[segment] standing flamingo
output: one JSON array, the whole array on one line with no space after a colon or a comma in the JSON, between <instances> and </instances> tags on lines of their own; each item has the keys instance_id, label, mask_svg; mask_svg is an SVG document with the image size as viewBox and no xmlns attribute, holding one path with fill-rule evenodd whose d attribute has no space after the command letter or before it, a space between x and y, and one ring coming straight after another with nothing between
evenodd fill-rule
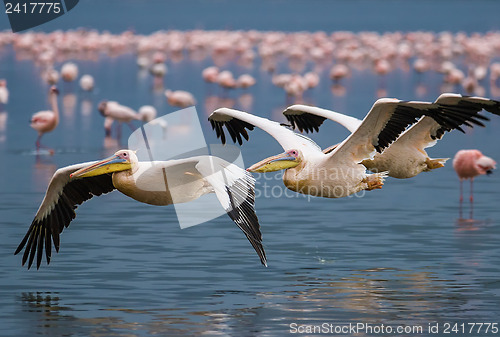
<instances>
[{"instance_id":1,"label":"standing flamingo","mask_svg":"<svg viewBox=\"0 0 500 337\"><path fill-rule=\"evenodd\" d=\"M59 112L57 100L57 97L59 93L58 89L54 85L50 89L49 98L52 110L39 111L32 116L30 126L38 132L38 137L36 143L36 147L38 151L41 147L40 140L44 133L50 132L54 130L57 126L59 122Z\"/></svg>"},{"instance_id":2,"label":"standing flamingo","mask_svg":"<svg viewBox=\"0 0 500 337\"><path fill-rule=\"evenodd\" d=\"M9 92L7 86L7 81L4 79L0 79L0 111L3 111L3 106L8 103L9 96Z\"/></svg>"},{"instance_id":3,"label":"standing flamingo","mask_svg":"<svg viewBox=\"0 0 500 337\"><path fill-rule=\"evenodd\" d=\"M462 150L458 151L453 160L453 166L460 180L460 204L463 200L463 180L470 179L470 202L473 203L473 178L479 175L491 174L492 170L496 168L496 162L491 158L484 155L478 150L473 149L471 150Z\"/></svg>"},{"instance_id":4,"label":"standing flamingo","mask_svg":"<svg viewBox=\"0 0 500 337\"><path fill-rule=\"evenodd\" d=\"M129 126L132 131L135 129L131 122L134 120L140 120L141 117L136 111L129 107L122 105L115 101L108 101L104 100L99 103L98 109L102 116L105 117L104 126L106 135L110 135L111 131L111 126L115 120L119 122L118 127L118 133L117 137L121 139L121 123L125 123Z\"/></svg>"},{"instance_id":5,"label":"standing flamingo","mask_svg":"<svg viewBox=\"0 0 500 337\"><path fill-rule=\"evenodd\" d=\"M167 89L164 93L167 99L167 101L170 105L177 106L183 108L190 106L196 105L196 100L193 95L189 92L181 90L172 91L172 90Z\"/></svg>"},{"instance_id":6,"label":"standing flamingo","mask_svg":"<svg viewBox=\"0 0 500 337\"><path fill-rule=\"evenodd\" d=\"M82 90L88 92L93 90L94 88L94 77L88 74L84 74L80 79L79 83Z\"/></svg>"},{"instance_id":7,"label":"standing flamingo","mask_svg":"<svg viewBox=\"0 0 500 337\"><path fill-rule=\"evenodd\" d=\"M69 62L68 62L64 64L63 65L61 69L61 75L62 79L66 82L73 82L78 76L78 67L75 63Z\"/></svg>"}]
</instances>

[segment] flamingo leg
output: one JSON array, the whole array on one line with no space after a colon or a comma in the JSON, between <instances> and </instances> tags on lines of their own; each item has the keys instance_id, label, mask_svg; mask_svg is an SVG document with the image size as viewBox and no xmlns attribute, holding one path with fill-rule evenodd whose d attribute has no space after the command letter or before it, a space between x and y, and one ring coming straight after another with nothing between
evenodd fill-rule
<instances>
[{"instance_id":1,"label":"flamingo leg","mask_svg":"<svg viewBox=\"0 0 500 337\"><path fill-rule=\"evenodd\" d=\"M117 126L117 139L119 140L121 139L122 123L123 122L119 122Z\"/></svg>"},{"instance_id":2,"label":"flamingo leg","mask_svg":"<svg viewBox=\"0 0 500 337\"><path fill-rule=\"evenodd\" d=\"M36 141L36 150L38 151L40 149L41 145L40 141L42 136L42 134L39 134Z\"/></svg>"},{"instance_id":3,"label":"flamingo leg","mask_svg":"<svg viewBox=\"0 0 500 337\"><path fill-rule=\"evenodd\" d=\"M39 134L39 135L36 142L36 152L39 153L40 151L40 149L46 149L50 155L53 155L55 153L54 149L49 148L41 144L41 139L43 134Z\"/></svg>"},{"instance_id":4,"label":"flamingo leg","mask_svg":"<svg viewBox=\"0 0 500 337\"><path fill-rule=\"evenodd\" d=\"M473 178L471 178L470 187L470 202L473 203Z\"/></svg>"},{"instance_id":5,"label":"flamingo leg","mask_svg":"<svg viewBox=\"0 0 500 337\"><path fill-rule=\"evenodd\" d=\"M464 180L460 179L460 198L459 196L460 205L462 204L463 200L463 181Z\"/></svg>"}]
</instances>

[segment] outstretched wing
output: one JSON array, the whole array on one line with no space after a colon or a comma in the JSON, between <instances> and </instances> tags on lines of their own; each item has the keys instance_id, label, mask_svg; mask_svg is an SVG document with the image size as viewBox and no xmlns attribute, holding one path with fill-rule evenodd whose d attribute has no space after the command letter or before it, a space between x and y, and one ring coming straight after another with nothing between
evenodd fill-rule
<instances>
[{"instance_id":1,"label":"outstretched wing","mask_svg":"<svg viewBox=\"0 0 500 337\"><path fill-rule=\"evenodd\" d=\"M438 105L442 115L449 120L447 123L441 123L440 120L433 117L442 127L438 129L431 135L432 139L440 139L445 132L457 129L462 132L465 132L461 127L462 125L473 126L473 124L485 127L484 124L479 120L487 121L490 119L478 113L484 110L500 116L500 102L486 98L474 96L463 96L459 94L445 93L439 96L434 103Z\"/></svg>"},{"instance_id":2,"label":"outstretched wing","mask_svg":"<svg viewBox=\"0 0 500 337\"><path fill-rule=\"evenodd\" d=\"M43 200L28 231L15 252L17 255L26 245L22 261L23 266L29 258L28 265L28 269L32 266L35 256L37 257L37 269L39 268L43 257L44 245L47 264L51 263L50 262L52 247L52 241L57 253L59 249L60 241L59 235L66 226L67 228L76 215L75 210L77 206L93 197L113 191L114 188L110 174L84 178L70 179L70 174L81 168L93 164L90 162L72 165L58 169L53 176L50 182Z\"/></svg>"},{"instance_id":3,"label":"outstretched wing","mask_svg":"<svg viewBox=\"0 0 500 337\"><path fill-rule=\"evenodd\" d=\"M226 140L223 127L225 125L233 141L242 144L242 138L249 139L247 130L253 130L256 126L271 135L282 146L285 151L292 149L302 149L306 148L315 149L315 151L321 151L316 143L310 139L287 128L274 121L247 113L242 111L226 108L219 108L212 113L208 118L211 123L212 127L217 133L217 137L221 139L222 143L225 144Z\"/></svg>"},{"instance_id":4,"label":"outstretched wing","mask_svg":"<svg viewBox=\"0 0 500 337\"><path fill-rule=\"evenodd\" d=\"M464 96L457 94L446 93L439 96L433 104L437 104L440 111L436 118L438 121L441 116L450 121L444 125L439 124L434 118L425 116L420 119L419 122L413 125L404 132L397 140L398 144L404 142L422 149L433 146L447 132L457 129L463 132L465 131L460 127L464 125L471 127L475 125L484 127L483 121L487 121L490 119L480 114L483 109L497 115L500 115L500 102L486 98Z\"/></svg>"},{"instance_id":5,"label":"outstretched wing","mask_svg":"<svg viewBox=\"0 0 500 337\"><path fill-rule=\"evenodd\" d=\"M448 117L440 113L438 105L429 102L409 101L403 101L395 99L382 98L376 101L357 129L330 153L330 158L335 158L338 160L343 155L351 157L354 161L359 162L374 155L376 151L380 153L393 142L397 139L402 132L410 125L414 123L423 115L431 116L436 119L435 116L438 116L437 122L444 127L448 128L452 127L453 121Z\"/></svg>"},{"instance_id":6,"label":"outstretched wing","mask_svg":"<svg viewBox=\"0 0 500 337\"><path fill-rule=\"evenodd\" d=\"M291 124L293 128L299 129L299 131L314 132L314 131L319 132L319 127L321 126L325 119L329 119L338 123L348 129L351 133L357 130L357 128L361 125L362 121L354 117L349 116L336 112L322 108L299 104L295 104L285 109L283 113L287 119Z\"/></svg>"},{"instance_id":7,"label":"outstretched wing","mask_svg":"<svg viewBox=\"0 0 500 337\"><path fill-rule=\"evenodd\" d=\"M204 156L195 166L204 179L210 184L215 192L218 199L228 215L244 233L259 256L263 265L267 266L267 261L265 252L262 243L262 236L257 216L255 212L255 180L252 175L239 167L220 158L212 156Z\"/></svg>"}]
</instances>

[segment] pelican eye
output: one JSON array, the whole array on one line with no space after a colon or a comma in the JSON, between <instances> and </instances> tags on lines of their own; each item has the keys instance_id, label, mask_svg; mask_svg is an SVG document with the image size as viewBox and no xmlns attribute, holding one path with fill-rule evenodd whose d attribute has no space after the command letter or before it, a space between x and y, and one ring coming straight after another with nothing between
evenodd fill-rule
<instances>
[{"instance_id":1,"label":"pelican eye","mask_svg":"<svg viewBox=\"0 0 500 337\"><path fill-rule=\"evenodd\" d=\"M295 157L299 154L298 153L296 150L293 150L288 153Z\"/></svg>"}]
</instances>

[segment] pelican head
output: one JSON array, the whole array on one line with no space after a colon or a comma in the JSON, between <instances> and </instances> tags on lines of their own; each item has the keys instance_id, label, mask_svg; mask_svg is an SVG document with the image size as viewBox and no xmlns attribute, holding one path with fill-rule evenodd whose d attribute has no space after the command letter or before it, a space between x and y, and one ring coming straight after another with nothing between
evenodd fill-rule
<instances>
[{"instance_id":1,"label":"pelican head","mask_svg":"<svg viewBox=\"0 0 500 337\"><path fill-rule=\"evenodd\" d=\"M292 168L297 166L301 163L300 151L294 149L285 152L281 154L267 158L253 165L246 170L252 172L260 172L258 173L271 172Z\"/></svg>"},{"instance_id":2,"label":"pelican head","mask_svg":"<svg viewBox=\"0 0 500 337\"><path fill-rule=\"evenodd\" d=\"M129 170L131 169L133 164L138 162L137 156L136 156L134 151L128 150L119 150L113 155L105 159L73 172L70 176L70 178L81 178L101 175L105 174Z\"/></svg>"}]
</instances>

